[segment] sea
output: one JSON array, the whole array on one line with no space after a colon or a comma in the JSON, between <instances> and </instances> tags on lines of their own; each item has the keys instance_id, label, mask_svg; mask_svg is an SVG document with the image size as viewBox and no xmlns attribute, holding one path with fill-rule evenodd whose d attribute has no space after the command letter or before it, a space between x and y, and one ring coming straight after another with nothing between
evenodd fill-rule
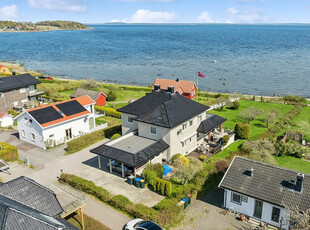
<instances>
[{"instance_id":1,"label":"sea","mask_svg":"<svg viewBox=\"0 0 310 230\"><path fill-rule=\"evenodd\" d=\"M67 77L71 79L84 79L91 78L105 82L111 82L138 85L151 85L156 78L191 80L197 81L197 71L205 74L207 78L198 78L198 89L224 93L237 93L268 96L293 94L299 96L310 97L310 25L305 24L277 25L221 25L217 24L199 25L195 24L169 25L151 25L135 24L114 25L106 24L102 25L90 25L94 30L61 31L18 33L0 33L0 59L24 64L26 68L40 71L53 76Z\"/></svg>"}]
</instances>

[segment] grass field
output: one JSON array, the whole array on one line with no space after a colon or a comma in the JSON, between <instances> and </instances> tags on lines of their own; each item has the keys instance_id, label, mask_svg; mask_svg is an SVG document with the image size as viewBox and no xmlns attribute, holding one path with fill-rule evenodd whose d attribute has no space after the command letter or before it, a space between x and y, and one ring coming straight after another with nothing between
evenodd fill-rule
<instances>
[{"instance_id":1,"label":"grass field","mask_svg":"<svg viewBox=\"0 0 310 230\"><path fill-rule=\"evenodd\" d=\"M110 126L118 124L121 124L121 120L113 117L107 116L101 116L103 117L96 118L96 120L95 121L97 125L102 125L100 124L108 123L109 127Z\"/></svg>"},{"instance_id":2,"label":"grass field","mask_svg":"<svg viewBox=\"0 0 310 230\"><path fill-rule=\"evenodd\" d=\"M294 170L299 171L310 174L310 162L308 162L299 158L283 155L285 156L278 157L274 157L276 161L278 166L291 169Z\"/></svg>"},{"instance_id":3,"label":"grass field","mask_svg":"<svg viewBox=\"0 0 310 230\"><path fill-rule=\"evenodd\" d=\"M110 228L98 221L91 217L84 214L84 226L86 230L111 230ZM82 229L81 224L81 220L79 215L77 214L73 214L69 216L69 220L68 218L67 221L79 229Z\"/></svg>"},{"instance_id":4,"label":"grass field","mask_svg":"<svg viewBox=\"0 0 310 230\"><path fill-rule=\"evenodd\" d=\"M240 115L241 112L248 107L253 107L261 109L266 113L267 113L273 108L280 110L282 116L290 111L290 110L294 107L290 105L278 104L268 103L252 101L242 101L241 99L240 104L240 108L237 110L232 110L226 107L222 111L218 110L213 110L209 113L213 113L226 118L228 120L223 124L224 128L234 129L235 126L237 122L247 122L241 118ZM266 124L263 119L265 115L260 115L255 121L251 121L250 124L250 136L249 140L254 140L259 138L267 129Z\"/></svg>"},{"instance_id":5,"label":"grass field","mask_svg":"<svg viewBox=\"0 0 310 230\"><path fill-rule=\"evenodd\" d=\"M66 90L68 91L64 91L58 92L58 93L60 97L60 98L64 98L65 100L70 99L70 94L71 96L74 92L74 90Z\"/></svg>"}]
</instances>

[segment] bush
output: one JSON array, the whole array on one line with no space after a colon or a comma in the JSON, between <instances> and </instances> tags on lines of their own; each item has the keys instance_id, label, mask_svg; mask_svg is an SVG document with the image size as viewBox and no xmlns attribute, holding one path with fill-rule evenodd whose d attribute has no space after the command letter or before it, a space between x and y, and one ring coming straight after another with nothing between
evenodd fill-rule
<instances>
[{"instance_id":1,"label":"bush","mask_svg":"<svg viewBox=\"0 0 310 230\"><path fill-rule=\"evenodd\" d=\"M221 161L216 162L215 166L216 170L216 172L223 172L227 170L229 166L230 165L226 162L228 161L223 160L219 160Z\"/></svg>"},{"instance_id":2,"label":"bush","mask_svg":"<svg viewBox=\"0 0 310 230\"><path fill-rule=\"evenodd\" d=\"M165 195L169 197L171 196L172 190L172 185L170 181L166 181L165 184Z\"/></svg>"},{"instance_id":3,"label":"bush","mask_svg":"<svg viewBox=\"0 0 310 230\"><path fill-rule=\"evenodd\" d=\"M230 136L229 135L224 135L223 137L224 145L225 147L230 139Z\"/></svg>"},{"instance_id":4,"label":"bush","mask_svg":"<svg viewBox=\"0 0 310 230\"><path fill-rule=\"evenodd\" d=\"M116 93L111 90L110 90L107 95L107 100L110 101L115 101L117 96L116 97Z\"/></svg>"},{"instance_id":5,"label":"bush","mask_svg":"<svg viewBox=\"0 0 310 230\"><path fill-rule=\"evenodd\" d=\"M233 101L232 104L231 109L236 110L238 110L240 106L240 103L237 101Z\"/></svg>"},{"instance_id":6,"label":"bush","mask_svg":"<svg viewBox=\"0 0 310 230\"><path fill-rule=\"evenodd\" d=\"M285 95L283 98L284 101L289 104L299 104L299 103L303 104L307 104L307 102L306 98L292 95Z\"/></svg>"},{"instance_id":7,"label":"bush","mask_svg":"<svg viewBox=\"0 0 310 230\"><path fill-rule=\"evenodd\" d=\"M249 124L239 122L239 123L236 124L235 129L235 137L238 139L248 139L250 135L250 128Z\"/></svg>"},{"instance_id":8,"label":"bush","mask_svg":"<svg viewBox=\"0 0 310 230\"><path fill-rule=\"evenodd\" d=\"M69 154L74 153L87 147L107 137L109 137L121 131L121 125L115 125L87 134L75 139L68 142L67 143L67 150L66 154Z\"/></svg>"},{"instance_id":9,"label":"bush","mask_svg":"<svg viewBox=\"0 0 310 230\"><path fill-rule=\"evenodd\" d=\"M143 176L146 182L151 185L154 186L155 180L155 179L157 176L156 172L152 170L146 169L144 169L143 174Z\"/></svg>"},{"instance_id":10,"label":"bush","mask_svg":"<svg viewBox=\"0 0 310 230\"><path fill-rule=\"evenodd\" d=\"M137 204L135 207L134 216L140 218L148 220L152 220L153 218L153 221L157 213L155 209L146 206L142 204Z\"/></svg>"},{"instance_id":11,"label":"bush","mask_svg":"<svg viewBox=\"0 0 310 230\"><path fill-rule=\"evenodd\" d=\"M106 116L110 116L116 118L121 119L121 113L112 108L99 106L95 105L95 109L98 111L104 112Z\"/></svg>"},{"instance_id":12,"label":"bush","mask_svg":"<svg viewBox=\"0 0 310 230\"><path fill-rule=\"evenodd\" d=\"M18 148L12 145L8 144L9 143L0 142L0 147L1 145L0 152L0 158L6 161L13 161L18 159L19 157L18 152Z\"/></svg>"},{"instance_id":13,"label":"bush","mask_svg":"<svg viewBox=\"0 0 310 230\"><path fill-rule=\"evenodd\" d=\"M110 139L111 141L117 138L121 137L121 134L117 133L113 135Z\"/></svg>"},{"instance_id":14,"label":"bush","mask_svg":"<svg viewBox=\"0 0 310 230\"><path fill-rule=\"evenodd\" d=\"M160 193L163 195L165 195L165 187L166 181L163 179L161 179L160 182Z\"/></svg>"},{"instance_id":15,"label":"bush","mask_svg":"<svg viewBox=\"0 0 310 230\"><path fill-rule=\"evenodd\" d=\"M208 156L201 154L199 158L201 161L204 161L208 158L206 157Z\"/></svg>"},{"instance_id":16,"label":"bush","mask_svg":"<svg viewBox=\"0 0 310 230\"><path fill-rule=\"evenodd\" d=\"M154 164L148 164L147 168L150 170L154 171L156 173L157 177L161 178L163 174L164 168L162 164L158 163Z\"/></svg>"},{"instance_id":17,"label":"bush","mask_svg":"<svg viewBox=\"0 0 310 230\"><path fill-rule=\"evenodd\" d=\"M111 202L110 202L112 206L119 208L122 210L127 210L129 206L131 206L133 203L126 197L122 195L118 195L114 196L111 200Z\"/></svg>"},{"instance_id":18,"label":"bush","mask_svg":"<svg viewBox=\"0 0 310 230\"><path fill-rule=\"evenodd\" d=\"M170 161L172 165L174 161L182 155L180 153L176 153L178 154L173 155L170 160Z\"/></svg>"}]
</instances>

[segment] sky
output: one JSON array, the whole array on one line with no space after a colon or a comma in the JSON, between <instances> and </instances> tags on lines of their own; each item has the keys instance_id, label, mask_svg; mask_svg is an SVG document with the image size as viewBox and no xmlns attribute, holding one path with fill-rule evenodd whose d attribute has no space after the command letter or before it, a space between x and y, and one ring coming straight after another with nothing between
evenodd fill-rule
<instances>
[{"instance_id":1,"label":"sky","mask_svg":"<svg viewBox=\"0 0 310 230\"><path fill-rule=\"evenodd\" d=\"M310 0L0 0L0 20L27 21L36 22L46 20L65 20L76 21L89 24L94 23L119 22L134 23L310 23Z\"/></svg>"}]
</instances>

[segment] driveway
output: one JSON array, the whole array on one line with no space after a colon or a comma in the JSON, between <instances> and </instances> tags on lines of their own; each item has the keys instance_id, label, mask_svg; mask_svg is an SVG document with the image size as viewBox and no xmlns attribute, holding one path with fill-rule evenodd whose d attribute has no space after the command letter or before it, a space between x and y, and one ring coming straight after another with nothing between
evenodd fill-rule
<instances>
[{"instance_id":1,"label":"driveway","mask_svg":"<svg viewBox=\"0 0 310 230\"><path fill-rule=\"evenodd\" d=\"M207 194L200 200L196 200L191 203L184 211L185 218L183 220L174 230L198 230L202 229L207 230L220 230L224 229L237 230L247 230L252 228L249 224L242 222L238 220L233 216L228 214L224 215L223 209L220 208L223 203L223 199L224 195L222 189L216 188Z\"/></svg>"}]
</instances>

